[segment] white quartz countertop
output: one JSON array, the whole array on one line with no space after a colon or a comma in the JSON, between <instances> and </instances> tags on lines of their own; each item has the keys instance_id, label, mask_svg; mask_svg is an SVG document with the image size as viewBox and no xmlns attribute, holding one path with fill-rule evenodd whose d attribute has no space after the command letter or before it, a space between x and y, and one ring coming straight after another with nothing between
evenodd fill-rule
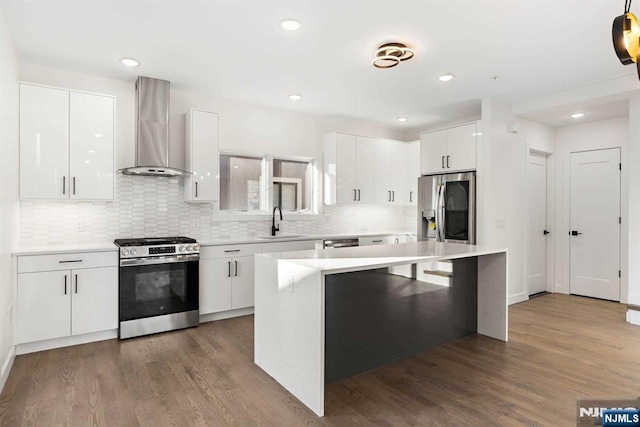
<instances>
[{"instance_id":1,"label":"white quartz countertop","mask_svg":"<svg viewBox=\"0 0 640 427\"><path fill-rule=\"evenodd\" d=\"M389 245L362 246L336 249L313 250L262 254L257 255L271 258L309 267L320 271L325 274L330 274L371 269L390 266L441 260L448 260L503 253L507 253L506 249L493 248L455 243L418 242Z\"/></svg>"},{"instance_id":2,"label":"white quartz countertop","mask_svg":"<svg viewBox=\"0 0 640 427\"><path fill-rule=\"evenodd\" d=\"M366 232L349 234L297 235L289 237L284 233L281 234L282 237L276 239L266 238L261 238L257 236L242 236L199 241L200 246L217 246L241 244L269 243L293 241L320 240L329 239L400 235L408 235L415 234L404 231L402 232L387 232ZM12 251L12 256L40 255L85 252L94 252L117 251L118 249L113 242L97 242L95 243L86 243L20 247Z\"/></svg>"}]
</instances>

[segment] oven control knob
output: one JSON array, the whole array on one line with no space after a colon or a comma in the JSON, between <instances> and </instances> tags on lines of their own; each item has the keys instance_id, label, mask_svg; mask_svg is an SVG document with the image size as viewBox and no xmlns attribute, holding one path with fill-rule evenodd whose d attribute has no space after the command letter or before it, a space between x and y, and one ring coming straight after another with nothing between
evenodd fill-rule
<instances>
[{"instance_id":1,"label":"oven control knob","mask_svg":"<svg viewBox=\"0 0 640 427\"><path fill-rule=\"evenodd\" d=\"M130 252L126 249L122 249L121 253L123 256L127 256L129 253Z\"/></svg>"},{"instance_id":2,"label":"oven control knob","mask_svg":"<svg viewBox=\"0 0 640 427\"><path fill-rule=\"evenodd\" d=\"M179 251L181 252L185 252L185 248L184 246L180 246Z\"/></svg>"},{"instance_id":3,"label":"oven control knob","mask_svg":"<svg viewBox=\"0 0 640 427\"><path fill-rule=\"evenodd\" d=\"M137 250L134 248L133 247L130 251L131 256L132 255L136 255L137 254Z\"/></svg>"},{"instance_id":4,"label":"oven control knob","mask_svg":"<svg viewBox=\"0 0 640 427\"><path fill-rule=\"evenodd\" d=\"M187 246L186 250L189 252L191 252L193 250L192 246Z\"/></svg>"},{"instance_id":5,"label":"oven control knob","mask_svg":"<svg viewBox=\"0 0 640 427\"><path fill-rule=\"evenodd\" d=\"M193 245L193 251L199 251L199 247L200 248L198 244L194 244L196 245Z\"/></svg>"}]
</instances>

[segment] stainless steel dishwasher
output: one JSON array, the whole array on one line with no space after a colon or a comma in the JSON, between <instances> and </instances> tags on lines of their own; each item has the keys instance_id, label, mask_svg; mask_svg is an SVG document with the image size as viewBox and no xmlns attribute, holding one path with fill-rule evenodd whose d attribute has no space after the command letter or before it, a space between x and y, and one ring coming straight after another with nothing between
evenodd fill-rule
<instances>
[{"instance_id":1,"label":"stainless steel dishwasher","mask_svg":"<svg viewBox=\"0 0 640 427\"><path fill-rule=\"evenodd\" d=\"M343 239L332 239L323 241L323 249L330 248L337 248L350 247L359 246L359 242L358 238L347 238Z\"/></svg>"}]
</instances>

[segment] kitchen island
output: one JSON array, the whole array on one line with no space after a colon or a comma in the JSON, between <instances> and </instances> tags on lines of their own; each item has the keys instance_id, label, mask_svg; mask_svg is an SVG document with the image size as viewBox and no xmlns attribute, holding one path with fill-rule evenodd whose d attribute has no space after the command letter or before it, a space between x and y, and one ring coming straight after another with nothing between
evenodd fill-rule
<instances>
[{"instance_id":1,"label":"kitchen island","mask_svg":"<svg viewBox=\"0 0 640 427\"><path fill-rule=\"evenodd\" d=\"M418 242L402 244L263 254L255 255L255 363L319 416L324 416L324 385L408 357L462 337L478 333L507 342L507 250L449 243ZM411 265L413 274L398 274L398 266ZM424 280L426 276L440 280Z\"/></svg>"}]
</instances>

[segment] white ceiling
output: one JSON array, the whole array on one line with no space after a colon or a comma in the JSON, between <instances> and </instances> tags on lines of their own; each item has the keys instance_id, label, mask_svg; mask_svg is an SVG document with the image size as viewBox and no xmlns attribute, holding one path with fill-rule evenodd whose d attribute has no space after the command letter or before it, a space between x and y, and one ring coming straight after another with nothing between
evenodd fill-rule
<instances>
[{"instance_id":1,"label":"white ceiling","mask_svg":"<svg viewBox=\"0 0 640 427\"><path fill-rule=\"evenodd\" d=\"M611 22L623 10L623 2L598 0L445 0L281 0L194 1L190 0L65 0L2 0L2 7L20 57L26 61L133 81L138 74L171 80L173 88L288 109L366 118L400 127L415 128L457 118L479 115L480 97L495 95L514 101L635 73L635 67L623 67L614 55L611 40ZM416 49L415 58L391 70L378 70L370 64L376 47L387 41L403 41ZM297 32L285 32L278 24L284 18L298 19L303 27ZM142 65L132 69L119 64L120 57L136 57ZM458 76L450 83L441 83L436 77L445 72ZM301 93L305 98L295 103L287 98L290 93ZM395 122L398 116L410 117L405 125Z\"/></svg>"},{"instance_id":2,"label":"white ceiling","mask_svg":"<svg viewBox=\"0 0 640 427\"><path fill-rule=\"evenodd\" d=\"M546 124L553 127L560 127L574 125L586 122L598 121L622 117L629 115L629 100L620 100L618 101L600 103L584 102L579 102L548 109L520 115L522 117L540 123ZM570 117L574 113L582 113L586 116L577 119Z\"/></svg>"}]
</instances>

